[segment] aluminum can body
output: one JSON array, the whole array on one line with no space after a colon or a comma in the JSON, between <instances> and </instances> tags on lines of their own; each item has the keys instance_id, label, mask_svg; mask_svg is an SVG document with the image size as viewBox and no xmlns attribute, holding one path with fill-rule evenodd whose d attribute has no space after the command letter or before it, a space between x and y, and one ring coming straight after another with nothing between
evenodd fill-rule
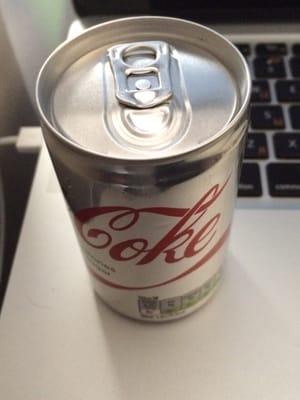
<instances>
[{"instance_id":1,"label":"aluminum can body","mask_svg":"<svg viewBox=\"0 0 300 400\"><path fill-rule=\"evenodd\" d=\"M70 213L77 236L95 291L113 309L132 318L156 322L176 319L189 314L209 300L219 283L229 235L248 120L250 81L247 67L238 52L222 37L196 24L171 18L141 17L120 20L97 26L57 50L46 62L40 74L37 87L37 97L44 137ZM192 85L197 85L197 75L191 77L187 69L198 62L203 74L209 68L224 85L216 89L214 81L204 83L201 96L209 101L202 101ZM216 47L217 61L206 50L198 58L194 36L199 30L203 40ZM174 32L181 36L187 29L191 29L189 51L176 53L175 46L184 46L184 39L171 39ZM99 34L105 50L102 63L94 65L95 39ZM84 65L74 65L82 56L83 49L91 49ZM167 25L166 33L157 34L158 27ZM232 53L230 58L222 48L222 42ZM126 63L118 58L119 53L129 58ZM95 68L99 85L99 89L94 81ZM219 67L218 56L226 61ZM98 101L106 104L98 111ZM81 76L84 69L84 90Z\"/></svg>"}]
</instances>

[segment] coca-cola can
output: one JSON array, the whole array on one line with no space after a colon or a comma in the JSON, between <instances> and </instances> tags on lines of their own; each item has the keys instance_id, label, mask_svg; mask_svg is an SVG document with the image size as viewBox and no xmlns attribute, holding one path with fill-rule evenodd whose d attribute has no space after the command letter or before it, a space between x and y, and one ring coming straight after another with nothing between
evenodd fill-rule
<instances>
[{"instance_id":1,"label":"coca-cola can","mask_svg":"<svg viewBox=\"0 0 300 400\"><path fill-rule=\"evenodd\" d=\"M226 39L212 30L198 24L178 19L161 17L136 17L110 21L88 29L74 39L63 44L50 55L41 70L37 84L37 102L44 137L71 216L82 252L96 292L110 307L127 316L145 321L165 321L179 318L192 312L208 301L215 291L220 281L220 269L224 260L236 196L238 179L248 121L251 80L246 62L237 49Z\"/></svg>"}]
</instances>

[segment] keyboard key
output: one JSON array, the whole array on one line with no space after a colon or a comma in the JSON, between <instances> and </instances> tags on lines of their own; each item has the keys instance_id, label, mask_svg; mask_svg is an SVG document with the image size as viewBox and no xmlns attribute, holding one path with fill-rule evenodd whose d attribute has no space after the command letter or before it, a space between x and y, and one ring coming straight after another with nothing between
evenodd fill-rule
<instances>
[{"instance_id":1,"label":"keyboard key","mask_svg":"<svg viewBox=\"0 0 300 400\"><path fill-rule=\"evenodd\" d=\"M277 158L286 159L300 159L300 135L296 133L276 133L274 136L274 143L276 156Z\"/></svg>"},{"instance_id":2,"label":"keyboard key","mask_svg":"<svg viewBox=\"0 0 300 400\"><path fill-rule=\"evenodd\" d=\"M264 80L254 80L252 83L252 90L251 101L254 102L270 102L270 92L269 85L268 81Z\"/></svg>"},{"instance_id":3,"label":"keyboard key","mask_svg":"<svg viewBox=\"0 0 300 400\"><path fill-rule=\"evenodd\" d=\"M254 61L254 69L256 78L284 78L286 75L284 63L282 57L278 56L271 56L267 57L257 57Z\"/></svg>"},{"instance_id":4,"label":"keyboard key","mask_svg":"<svg viewBox=\"0 0 300 400\"><path fill-rule=\"evenodd\" d=\"M300 163L272 163L267 166L267 172L269 188L270 195L274 197L300 197Z\"/></svg>"},{"instance_id":5,"label":"keyboard key","mask_svg":"<svg viewBox=\"0 0 300 400\"><path fill-rule=\"evenodd\" d=\"M293 77L298 78L300 77L300 57L292 57L290 60L290 66Z\"/></svg>"},{"instance_id":6,"label":"keyboard key","mask_svg":"<svg viewBox=\"0 0 300 400\"><path fill-rule=\"evenodd\" d=\"M300 43L297 43L292 46L292 50L295 55L300 55Z\"/></svg>"},{"instance_id":7,"label":"keyboard key","mask_svg":"<svg viewBox=\"0 0 300 400\"><path fill-rule=\"evenodd\" d=\"M238 196L243 197L260 197L262 194L262 190L260 172L258 164L252 163L243 163L242 167L240 180L238 188Z\"/></svg>"},{"instance_id":8,"label":"keyboard key","mask_svg":"<svg viewBox=\"0 0 300 400\"><path fill-rule=\"evenodd\" d=\"M278 101L283 102L299 102L300 100L300 81L296 80L287 80L283 81L277 81L276 84L276 90Z\"/></svg>"},{"instance_id":9,"label":"keyboard key","mask_svg":"<svg viewBox=\"0 0 300 400\"><path fill-rule=\"evenodd\" d=\"M239 44L235 44L235 45L243 55L245 57L249 56L251 53L251 49L249 44L241 43L237 43Z\"/></svg>"},{"instance_id":10,"label":"keyboard key","mask_svg":"<svg viewBox=\"0 0 300 400\"><path fill-rule=\"evenodd\" d=\"M285 44L283 43L261 43L256 45L256 54L261 56L274 55L274 54L281 55L286 55L287 53L287 48Z\"/></svg>"},{"instance_id":11,"label":"keyboard key","mask_svg":"<svg viewBox=\"0 0 300 400\"><path fill-rule=\"evenodd\" d=\"M264 159L268 158L268 149L267 145L266 136L264 133L249 133L247 136L245 149L245 153L244 155L245 159ZM300 134L299 137L300 139Z\"/></svg>"},{"instance_id":12,"label":"keyboard key","mask_svg":"<svg viewBox=\"0 0 300 400\"><path fill-rule=\"evenodd\" d=\"M251 106L251 124L253 129L285 129L285 124L284 120L283 113L281 106L277 105L278 106Z\"/></svg>"},{"instance_id":13,"label":"keyboard key","mask_svg":"<svg viewBox=\"0 0 300 400\"><path fill-rule=\"evenodd\" d=\"M289 112L290 110L290 116L293 129L300 129L300 106L291 106Z\"/></svg>"}]
</instances>

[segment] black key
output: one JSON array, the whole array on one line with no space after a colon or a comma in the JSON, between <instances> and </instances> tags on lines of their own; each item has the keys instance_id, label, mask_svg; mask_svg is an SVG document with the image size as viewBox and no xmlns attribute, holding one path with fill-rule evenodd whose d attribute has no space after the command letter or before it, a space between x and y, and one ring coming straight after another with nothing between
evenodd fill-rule
<instances>
[{"instance_id":1,"label":"black key","mask_svg":"<svg viewBox=\"0 0 300 400\"><path fill-rule=\"evenodd\" d=\"M260 172L258 164L252 163L243 163L241 171L241 174L238 189L238 197L260 197L262 194L262 190Z\"/></svg>"},{"instance_id":2,"label":"black key","mask_svg":"<svg viewBox=\"0 0 300 400\"><path fill-rule=\"evenodd\" d=\"M254 69L256 78L284 78L286 75L284 63L282 57L278 56L271 56L267 57L257 57L254 61Z\"/></svg>"},{"instance_id":3,"label":"black key","mask_svg":"<svg viewBox=\"0 0 300 400\"><path fill-rule=\"evenodd\" d=\"M251 49L249 44L241 43L237 43L239 44L235 44L235 45L243 55L245 57L249 56L251 53Z\"/></svg>"},{"instance_id":4,"label":"black key","mask_svg":"<svg viewBox=\"0 0 300 400\"><path fill-rule=\"evenodd\" d=\"M277 158L288 159L300 159L300 135L296 133L276 133L274 136L274 143L276 156Z\"/></svg>"},{"instance_id":5,"label":"black key","mask_svg":"<svg viewBox=\"0 0 300 400\"><path fill-rule=\"evenodd\" d=\"M281 106L251 106L251 124L253 129L285 129L285 124L283 114Z\"/></svg>"},{"instance_id":6,"label":"black key","mask_svg":"<svg viewBox=\"0 0 300 400\"><path fill-rule=\"evenodd\" d=\"M290 60L290 66L293 77L298 78L300 77L300 57L292 57Z\"/></svg>"},{"instance_id":7,"label":"black key","mask_svg":"<svg viewBox=\"0 0 300 400\"><path fill-rule=\"evenodd\" d=\"M260 56L275 55L286 55L287 53L287 48L285 44L283 43L261 43L256 45L256 54Z\"/></svg>"},{"instance_id":8,"label":"black key","mask_svg":"<svg viewBox=\"0 0 300 400\"><path fill-rule=\"evenodd\" d=\"M272 163L267 166L267 171L269 190L271 196L276 197L300 197L300 163Z\"/></svg>"},{"instance_id":9,"label":"black key","mask_svg":"<svg viewBox=\"0 0 300 400\"><path fill-rule=\"evenodd\" d=\"M300 55L300 43L297 43L292 46L292 50L295 55Z\"/></svg>"},{"instance_id":10,"label":"black key","mask_svg":"<svg viewBox=\"0 0 300 400\"><path fill-rule=\"evenodd\" d=\"M293 129L300 129L300 106L291 106L289 111L290 111L291 122L292 124Z\"/></svg>"},{"instance_id":11,"label":"black key","mask_svg":"<svg viewBox=\"0 0 300 400\"><path fill-rule=\"evenodd\" d=\"M300 100L300 81L296 80L286 80L282 81L277 81L276 84L276 90L278 101L283 102L299 102Z\"/></svg>"},{"instance_id":12,"label":"black key","mask_svg":"<svg viewBox=\"0 0 300 400\"><path fill-rule=\"evenodd\" d=\"M268 158L268 149L267 145L266 136L264 133L249 133L247 136L245 149L245 153L244 155L245 159L264 159Z\"/></svg>"},{"instance_id":13,"label":"black key","mask_svg":"<svg viewBox=\"0 0 300 400\"><path fill-rule=\"evenodd\" d=\"M270 102L270 92L269 85L268 81L264 80L254 80L252 83L252 90L251 101L254 102Z\"/></svg>"}]
</instances>

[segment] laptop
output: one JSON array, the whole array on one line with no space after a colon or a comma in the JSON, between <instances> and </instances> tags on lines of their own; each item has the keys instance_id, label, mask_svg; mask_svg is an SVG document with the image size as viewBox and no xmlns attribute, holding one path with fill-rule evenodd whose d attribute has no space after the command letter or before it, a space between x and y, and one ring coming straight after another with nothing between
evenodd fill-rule
<instances>
[{"instance_id":1,"label":"laptop","mask_svg":"<svg viewBox=\"0 0 300 400\"><path fill-rule=\"evenodd\" d=\"M300 227L300 68L300 5L293 1L253 1L250 6L231 1L202 1L201 5L188 1L117 1L105 2L77 0L75 4L78 17L70 26L69 37L79 34L83 29L101 21L116 17L139 14L168 15L190 19L210 26L225 35L237 45L249 64L253 79L251 120L228 254L223 270L223 281L217 294L205 307L186 318L175 322L156 325L134 322L113 312L93 294L56 178L45 147L41 153L0 321L0 397L7 399L104 399L108 400L165 399L254 400L298 400L300 391L300 322L298 317L300 306L300 267L299 259Z\"/></svg>"},{"instance_id":2,"label":"laptop","mask_svg":"<svg viewBox=\"0 0 300 400\"><path fill-rule=\"evenodd\" d=\"M95 23L95 16L101 19L141 14L170 16L189 19L212 27L224 34L235 43L248 62L253 79L251 122L245 153L245 160L242 171L238 197L244 198L240 205L259 207L299 207L300 187L300 134L300 92L300 41L297 33L300 29L296 22L300 20L300 5L295 1L252 1L250 5L232 0L227 1L219 0L195 2L190 0L183 2L178 0L156 1L115 1L103 3L96 1L76 0L75 4L83 26L87 27Z\"/></svg>"}]
</instances>

